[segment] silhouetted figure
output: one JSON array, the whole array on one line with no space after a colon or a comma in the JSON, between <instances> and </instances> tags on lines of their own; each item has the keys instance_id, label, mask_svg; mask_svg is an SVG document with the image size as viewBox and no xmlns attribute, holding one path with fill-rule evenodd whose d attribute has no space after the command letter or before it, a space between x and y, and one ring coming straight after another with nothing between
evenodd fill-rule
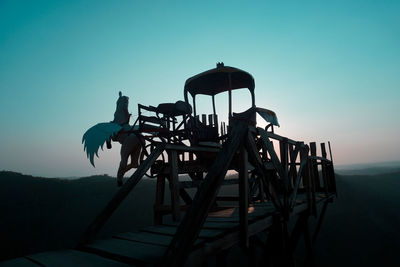
<instances>
[{"instance_id":1,"label":"silhouetted figure","mask_svg":"<svg viewBox=\"0 0 400 267\"><path fill-rule=\"evenodd\" d=\"M98 149L103 146L106 141L108 148L111 148L111 140L121 143L121 152L120 150L121 159L117 174L117 182L120 187L122 184L122 179L125 173L131 169L138 167L138 160L141 149L141 142L138 136L131 132L132 126L128 124L131 115L128 110L129 100L128 96L122 96L122 92L119 92L119 97L117 101L116 108L114 115L114 120L109 123L99 123L89 129L84 135L82 141L84 144L84 148L91 163L94 167L94 154L98 155ZM128 164L129 155L132 161Z\"/></svg>"}]
</instances>

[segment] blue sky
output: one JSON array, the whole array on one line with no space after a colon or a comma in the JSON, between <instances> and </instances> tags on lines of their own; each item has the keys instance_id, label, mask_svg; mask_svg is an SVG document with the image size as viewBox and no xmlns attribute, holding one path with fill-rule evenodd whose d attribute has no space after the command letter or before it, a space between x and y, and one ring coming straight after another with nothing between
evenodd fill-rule
<instances>
[{"instance_id":1,"label":"blue sky","mask_svg":"<svg viewBox=\"0 0 400 267\"><path fill-rule=\"evenodd\" d=\"M400 1L167 1L2 1L0 3L0 141L0 168L43 176L76 176L103 173L115 175L119 160L119 148L116 144L111 151L101 152L95 168L91 167L83 151L81 138L86 129L97 123L112 120L119 89L130 98L130 112L136 115L137 103L151 105L183 99L183 86L186 79L200 72L214 67L217 61L246 70L254 76L256 83L256 105L275 110L282 125L276 132L298 140L322 142L331 140L335 163L339 164L390 161L400 160L400 124L398 103L400 98ZM248 99L238 94L235 99L238 107L248 107Z\"/></svg>"}]
</instances>

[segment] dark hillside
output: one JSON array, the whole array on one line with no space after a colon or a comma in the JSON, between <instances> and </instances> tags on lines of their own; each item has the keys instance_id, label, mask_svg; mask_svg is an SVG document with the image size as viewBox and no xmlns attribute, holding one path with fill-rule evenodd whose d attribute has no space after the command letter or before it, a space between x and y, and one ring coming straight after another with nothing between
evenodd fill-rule
<instances>
[{"instance_id":1,"label":"dark hillside","mask_svg":"<svg viewBox=\"0 0 400 267\"><path fill-rule=\"evenodd\" d=\"M96 176L72 180L39 178L10 172L0 172L0 259L10 258L41 251L72 247L76 244L86 227L106 204L117 190L115 178L104 176ZM373 175L337 175L338 198L329 206L315 249L318 266L400 266L398 255L400 243L400 171L385 174ZM154 200L154 180L143 179L107 223L100 236L108 236L113 233L128 231L143 226L152 224L152 207ZM234 262L242 264L240 249L234 248L230 254ZM301 260L303 250L299 246L297 253Z\"/></svg>"},{"instance_id":2,"label":"dark hillside","mask_svg":"<svg viewBox=\"0 0 400 267\"><path fill-rule=\"evenodd\" d=\"M33 177L11 172L0 172L0 234L1 238L0 247L0 259L4 259L45 250L74 247L88 225L111 198L118 189L115 179L107 176L95 176L73 180L55 179ZM105 226L100 235L106 236L112 233L126 231L152 223L153 181L144 179L138 185Z\"/></svg>"},{"instance_id":3,"label":"dark hillside","mask_svg":"<svg viewBox=\"0 0 400 267\"><path fill-rule=\"evenodd\" d=\"M399 252L400 242L400 171L391 173L367 176L363 175L342 176L337 175L338 198L329 207L318 239L316 253L320 266L400 266Z\"/></svg>"}]
</instances>

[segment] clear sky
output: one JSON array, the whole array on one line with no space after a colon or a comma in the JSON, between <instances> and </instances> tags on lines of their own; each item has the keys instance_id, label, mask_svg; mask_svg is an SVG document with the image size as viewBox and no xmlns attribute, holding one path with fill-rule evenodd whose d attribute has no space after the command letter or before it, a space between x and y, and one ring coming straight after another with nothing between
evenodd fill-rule
<instances>
[{"instance_id":1,"label":"clear sky","mask_svg":"<svg viewBox=\"0 0 400 267\"><path fill-rule=\"evenodd\" d=\"M249 71L256 80L256 105L274 110L277 114L281 125L275 132L298 140L323 142L330 140L336 165L400 160L400 120L399 116L400 80L400 1L147 1L36 1L0 0L0 169L11 170L40 176L76 176L107 173L115 176L119 160L119 146L101 152L95 168L90 165L83 151L81 140L83 133L94 124L112 120L119 89L130 98L130 112L137 115L137 103L151 105L183 99L183 86L186 79L200 72L214 67L217 61ZM235 101L244 107L250 105L249 100L236 97Z\"/></svg>"}]
</instances>

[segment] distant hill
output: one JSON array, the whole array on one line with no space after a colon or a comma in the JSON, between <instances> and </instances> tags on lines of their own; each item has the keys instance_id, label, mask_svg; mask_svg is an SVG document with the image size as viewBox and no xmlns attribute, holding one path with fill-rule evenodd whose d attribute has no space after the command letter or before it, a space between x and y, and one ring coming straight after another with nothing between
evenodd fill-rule
<instances>
[{"instance_id":1,"label":"distant hill","mask_svg":"<svg viewBox=\"0 0 400 267\"><path fill-rule=\"evenodd\" d=\"M42 251L74 247L89 224L118 190L115 179L108 176L94 176L71 180L33 177L12 172L0 172L0 260ZM400 171L370 175L337 175L338 198L330 204L315 247L317 266L400 266L398 251L400 244ZM152 210L155 190L155 180L143 179L118 209L100 233L99 237L105 237L115 233L133 230L143 226L152 224ZM304 250L300 241L296 256L301 260ZM234 248L234 262L239 260L240 248ZM310 223L315 225L315 220L311 219Z\"/></svg>"},{"instance_id":2,"label":"distant hill","mask_svg":"<svg viewBox=\"0 0 400 267\"><path fill-rule=\"evenodd\" d=\"M399 172L400 170L400 161L395 161L391 162L372 163L368 164L361 164L341 165L335 166L335 169L336 173L344 175L375 175L379 174Z\"/></svg>"},{"instance_id":3,"label":"distant hill","mask_svg":"<svg viewBox=\"0 0 400 267\"><path fill-rule=\"evenodd\" d=\"M118 190L115 178L107 176L93 176L72 180L34 177L13 172L1 171L0 177L0 260L19 256L40 251L74 247L86 228ZM152 223L152 210L155 181L147 179L143 179L117 210L103 229L99 236L109 236L114 233L132 230Z\"/></svg>"}]
</instances>

